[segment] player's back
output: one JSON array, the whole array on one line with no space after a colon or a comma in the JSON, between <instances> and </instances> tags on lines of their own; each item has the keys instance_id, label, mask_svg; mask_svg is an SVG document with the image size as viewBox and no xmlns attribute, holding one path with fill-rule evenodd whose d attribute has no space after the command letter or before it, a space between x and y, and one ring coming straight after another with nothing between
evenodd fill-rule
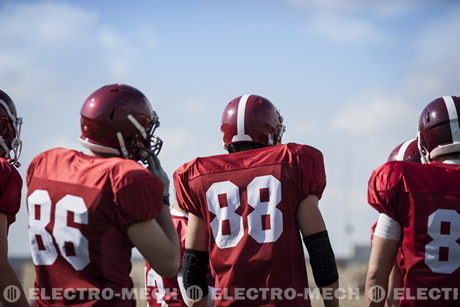
<instances>
[{"instance_id":1,"label":"player's back","mask_svg":"<svg viewBox=\"0 0 460 307\"><path fill-rule=\"evenodd\" d=\"M66 149L58 148L40 154L32 162L27 173L29 221L29 235L33 259L37 272L36 286L41 292L37 304L58 304L82 303L112 306L131 306L135 301L128 299L117 299L118 293L132 288L132 282L129 276L131 268L130 258L132 245L125 231L132 224L151 219L157 215L161 207L161 196L162 184L138 163L126 159L97 157ZM59 296L52 298L52 288L62 289ZM76 288L82 288L73 296L63 296L62 291L74 294ZM147 193L146 189L152 189L159 200ZM107 300L112 296L115 300Z\"/></svg>"},{"instance_id":2,"label":"player's back","mask_svg":"<svg viewBox=\"0 0 460 307\"><path fill-rule=\"evenodd\" d=\"M383 198L388 198L388 202L383 209L385 213L398 221L402 228L402 240L401 247L407 271L404 278L404 282L406 290L404 304L423 306L452 306L441 298L446 294L441 291L440 300L427 302L422 299L418 301L414 299L417 295L417 289L438 289L445 288L456 289L457 295L451 289L446 298L452 299L454 295L459 296L458 289L460 274L460 165L445 164L437 162L422 164L403 162L391 162L384 165L374 173L375 183L375 190L388 191L379 195ZM433 290L434 295L437 296L437 290ZM453 305L459 304L457 299ZM425 292L425 298L429 295Z\"/></svg>"},{"instance_id":3,"label":"player's back","mask_svg":"<svg viewBox=\"0 0 460 307\"><path fill-rule=\"evenodd\" d=\"M298 297L287 300L282 296L274 298L269 291L265 296L260 292L254 302L235 301L241 304L278 304L282 306L304 306L310 303L302 296L308 286L302 243L296 219L297 206L308 194L315 194L321 197L325 184L324 166L321 153L312 147L290 143L235 153L196 159L182 166L175 172L175 182L179 205L185 210L203 218L209 234L210 265L216 274L216 293L223 289L228 289L229 295L225 295L219 305L227 305L234 301L231 297L235 297L234 288L254 289L265 288L275 291L283 291L289 287L300 293Z\"/></svg>"}]
</instances>

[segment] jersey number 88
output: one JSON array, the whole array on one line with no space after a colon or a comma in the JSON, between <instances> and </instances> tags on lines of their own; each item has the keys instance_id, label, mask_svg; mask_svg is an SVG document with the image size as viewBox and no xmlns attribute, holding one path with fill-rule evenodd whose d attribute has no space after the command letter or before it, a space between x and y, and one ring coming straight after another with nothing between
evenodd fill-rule
<instances>
[{"instance_id":1,"label":"jersey number 88","mask_svg":"<svg viewBox=\"0 0 460 307\"><path fill-rule=\"evenodd\" d=\"M251 237L259 243L267 243L274 242L279 238L283 231L283 223L282 212L276 207L281 201L281 182L271 175L255 177L247 186L247 195L248 203L254 210L247 216L248 232ZM206 197L208 206L208 210L217 216L211 222L211 228L217 246L221 249L235 247L244 235L243 218L235 212L241 204L239 187L230 181L223 181L212 184L206 193ZM265 190L268 194L268 200L266 201L261 199L261 190ZM262 220L269 220L269 226L264 229ZM228 232L224 233L224 223L228 224L227 231ZM223 202L227 204L224 206L220 205Z\"/></svg>"}]
</instances>

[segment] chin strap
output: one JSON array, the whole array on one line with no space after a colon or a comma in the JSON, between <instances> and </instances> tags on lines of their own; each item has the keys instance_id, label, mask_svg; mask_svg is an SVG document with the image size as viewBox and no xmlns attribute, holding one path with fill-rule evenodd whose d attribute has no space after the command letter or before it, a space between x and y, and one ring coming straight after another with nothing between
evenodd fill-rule
<instances>
[{"instance_id":1,"label":"chin strap","mask_svg":"<svg viewBox=\"0 0 460 307\"><path fill-rule=\"evenodd\" d=\"M121 153L122 151L122 156L127 159L129 158L129 154L125 144L123 136L121 132L117 132L117 134L116 134L120 145Z\"/></svg>"},{"instance_id":2,"label":"chin strap","mask_svg":"<svg viewBox=\"0 0 460 307\"><path fill-rule=\"evenodd\" d=\"M429 155L428 151L423 147L421 140L421 135L419 130L417 133L417 143L418 149L420 153L421 157L421 160L422 164L426 164L430 162Z\"/></svg>"},{"instance_id":3,"label":"chin strap","mask_svg":"<svg viewBox=\"0 0 460 307\"><path fill-rule=\"evenodd\" d=\"M5 152L5 159L9 159L10 157L10 150L6 144L3 137L1 135L0 138L0 145L3 149Z\"/></svg>"}]
</instances>

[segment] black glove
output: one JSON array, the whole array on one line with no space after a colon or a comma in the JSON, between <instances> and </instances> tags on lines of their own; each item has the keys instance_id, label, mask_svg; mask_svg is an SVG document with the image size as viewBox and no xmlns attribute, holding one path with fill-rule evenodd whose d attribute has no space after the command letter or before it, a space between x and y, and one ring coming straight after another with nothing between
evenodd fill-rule
<instances>
[{"instance_id":1,"label":"black glove","mask_svg":"<svg viewBox=\"0 0 460 307\"><path fill-rule=\"evenodd\" d=\"M165 204L169 205L169 188L170 182L168 176L165 171L164 171L158 158L156 155L149 154L147 158L148 168L152 173L153 175L159 179L163 184L163 200Z\"/></svg>"}]
</instances>

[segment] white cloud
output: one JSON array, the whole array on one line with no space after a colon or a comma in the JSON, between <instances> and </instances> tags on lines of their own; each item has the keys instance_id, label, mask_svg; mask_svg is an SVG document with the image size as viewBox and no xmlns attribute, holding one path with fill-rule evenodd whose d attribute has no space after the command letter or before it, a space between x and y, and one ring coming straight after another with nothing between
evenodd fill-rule
<instances>
[{"instance_id":1,"label":"white cloud","mask_svg":"<svg viewBox=\"0 0 460 307\"><path fill-rule=\"evenodd\" d=\"M387 0L385 1L373 0L299 0L286 0L295 5L326 11L334 11L348 14L363 13L374 14L385 17L398 16L402 15L414 10L415 6L421 4L421 0L408 0L404 1L396 0Z\"/></svg>"},{"instance_id":2,"label":"white cloud","mask_svg":"<svg viewBox=\"0 0 460 307\"><path fill-rule=\"evenodd\" d=\"M2 47L2 49L16 48L22 46L46 49L50 44L56 47L61 46L73 41L75 37L91 29L91 26L97 21L97 16L93 13L63 4L51 3L41 3L32 5L20 4L6 7L1 15L0 24L0 36L8 41L8 45ZM29 49L24 51L33 51Z\"/></svg>"},{"instance_id":3,"label":"white cloud","mask_svg":"<svg viewBox=\"0 0 460 307\"><path fill-rule=\"evenodd\" d=\"M289 3L304 8L307 15L307 31L311 33L334 42L343 44L344 43L352 44L361 43L379 43L391 41L391 37L383 28L378 20L383 20L389 18L397 18L413 12L419 7L421 2L413 0L403 1L396 0L380 1L358 0L287 0Z\"/></svg>"},{"instance_id":4,"label":"white cloud","mask_svg":"<svg viewBox=\"0 0 460 307\"><path fill-rule=\"evenodd\" d=\"M457 74L460 70L460 39L458 33L458 29L460 29L460 10L458 9L449 12L448 14L437 19L426 25L416 43L415 48L414 67L407 79L409 90L414 93L417 98L422 100L424 104L428 103L427 99L433 99L440 96L447 95L459 95L460 81Z\"/></svg>"},{"instance_id":5,"label":"white cloud","mask_svg":"<svg viewBox=\"0 0 460 307\"><path fill-rule=\"evenodd\" d=\"M169 174L172 174L176 168L182 164L199 156L205 156L224 153L223 148L219 142L219 138L205 142L199 141L207 132L202 130L195 126L192 130L190 127L176 126L158 132L158 133L164 141L163 148L159 156L162 162Z\"/></svg>"},{"instance_id":6,"label":"white cloud","mask_svg":"<svg viewBox=\"0 0 460 307\"><path fill-rule=\"evenodd\" d=\"M285 123L286 127L286 131L283 137L283 143L288 142L307 143L321 132L320 123L316 122L311 119L307 121L308 120L302 120L291 122L288 117Z\"/></svg>"},{"instance_id":7,"label":"white cloud","mask_svg":"<svg viewBox=\"0 0 460 307\"><path fill-rule=\"evenodd\" d=\"M40 3L8 5L0 11L0 39L3 43L0 52L0 82L5 90L9 91L17 100L42 104L62 105L63 101L71 101L75 92L84 92L87 96L88 87L92 89L107 82L131 80L138 75L137 67L144 64L143 47L150 51L155 46L155 40L153 32L141 27L139 32L133 31L134 35L125 35L111 26L104 24L100 16L92 11L66 4L47 2ZM36 102L36 97L41 97L40 101Z\"/></svg>"},{"instance_id":8,"label":"white cloud","mask_svg":"<svg viewBox=\"0 0 460 307\"><path fill-rule=\"evenodd\" d=\"M385 33L375 25L361 18L356 18L352 16L342 15L334 13L324 13L320 14L317 14L309 18L307 24L307 31L328 39L339 43L382 42L389 39Z\"/></svg>"},{"instance_id":9,"label":"white cloud","mask_svg":"<svg viewBox=\"0 0 460 307\"><path fill-rule=\"evenodd\" d=\"M338 113L334 124L335 128L351 136L358 138L367 138L384 137L393 134L399 134L404 131L409 131L413 130L415 136L418 116L417 113L409 103L400 98L395 98L373 95L368 95L356 100L356 102L345 107Z\"/></svg>"}]
</instances>

